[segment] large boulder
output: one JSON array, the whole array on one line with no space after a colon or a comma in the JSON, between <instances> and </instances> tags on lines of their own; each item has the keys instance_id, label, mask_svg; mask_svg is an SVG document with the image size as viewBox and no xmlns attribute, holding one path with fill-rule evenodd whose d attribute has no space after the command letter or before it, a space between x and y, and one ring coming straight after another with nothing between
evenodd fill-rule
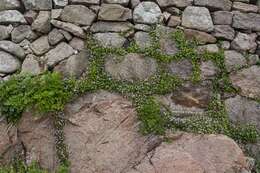
<instances>
[{"instance_id":1,"label":"large boulder","mask_svg":"<svg viewBox=\"0 0 260 173\"><path fill-rule=\"evenodd\" d=\"M26 73L24 74L28 73L31 74L36 75L40 74L43 70L37 57L31 54L29 54L29 56L28 54L22 64L21 74L22 73Z\"/></svg>"},{"instance_id":2,"label":"large boulder","mask_svg":"<svg viewBox=\"0 0 260 173\"><path fill-rule=\"evenodd\" d=\"M191 78L193 71L192 65L191 61L187 60L182 60L178 61L173 61L167 65L169 73L172 73L170 74L175 75L183 79L187 80Z\"/></svg>"},{"instance_id":3,"label":"large boulder","mask_svg":"<svg viewBox=\"0 0 260 173\"><path fill-rule=\"evenodd\" d=\"M242 52L243 51L248 51L252 53L254 53L257 47L257 45L256 41L257 35L255 33L249 34L247 34L239 32L238 33L235 38L231 43L231 48L233 48L234 49Z\"/></svg>"},{"instance_id":4,"label":"large boulder","mask_svg":"<svg viewBox=\"0 0 260 173\"><path fill-rule=\"evenodd\" d=\"M232 122L238 124L251 124L256 125L257 128L260 129L260 116L259 118L260 112L260 103L256 102L257 101L250 100L244 97L239 96L225 100L225 104L227 111L229 117Z\"/></svg>"},{"instance_id":5,"label":"large boulder","mask_svg":"<svg viewBox=\"0 0 260 173\"><path fill-rule=\"evenodd\" d=\"M216 25L214 26L214 30L213 34L216 38L220 39L233 40L235 36L235 30L231 27L228 25Z\"/></svg>"},{"instance_id":6,"label":"large boulder","mask_svg":"<svg viewBox=\"0 0 260 173\"><path fill-rule=\"evenodd\" d=\"M159 23L161 21L162 15L160 8L156 3L152 2L142 2L136 6L133 13L133 18L135 23L153 24Z\"/></svg>"},{"instance_id":7,"label":"large boulder","mask_svg":"<svg viewBox=\"0 0 260 173\"><path fill-rule=\"evenodd\" d=\"M51 12L47 11L40 11L39 14L32 24L32 29L38 32L46 34L50 32L51 28L51 22L50 24L51 16Z\"/></svg>"},{"instance_id":8,"label":"large boulder","mask_svg":"<svg viewBox=\"0 0 260 173\"><path fill-rule=\"evenodd\" d=\"M36 33L32 31L31 27L28 25L19 25L18 27L14 28L11 34L12 41L16 43L19 43L25 39L30 40L28 41L32 41L34 40L38 37Z\"/></svg>"},{"instance_id":9,"label":"large boulder","mask_svg":"<svg viewBox=\"0 0 260 173\"><path fill-rule=\"evenodd\" d=\"M228 0L194 0L194 4L198 6L205 6L209 8L209 9L216 10L230 11L232 6L232 1Z\"/></svg>"},{"instance_id":10,"label":"large boulder","mask_svg":"<svg viewBox=\"0 0 260 173\"><path fill-rule=\"evenodd\" d=\"M212 35L205 32L203 32L191 29L185 29L184 32L185 36L188 40L192 41L196 40L198 43L199 44L214 43L218 40L213 36Z\"/></svg>"},{"instance_id":11,"label":"large boulder","mask_svg":"<svg viewBox=\"0 0 260 173\"><path fill-rule=\"evenodd\" d=\"M33 163L35 161L40 164L41 167L50 170L55 170L58 164L57 156L56 155L54 132L53 123L51 119L47 116L42 117L39 115L34 111L31 110L24 113L21 120L19 121L18 128L18 134L19 138L23 144L25 149L26 163L29 164Z\"/></svg>"},{"instance_id":12,"label":"large boulder","mask_svg":"<svg viewBox=\"0 0 260 173\"><path fill-rule=\"evenodd\" d=\"M129 22L109 22L99 21L95 23L94 22L90 29L90 31L94 33L101 32L114 32L125 33L132 29L133 27L133 25Z\"/></svg>"},{"instance_id":13,"label":"large boulder","mask_svg":"<svg viewBox=\"0 0 260 173\"><path fill-rule=\"evenodd\" d=\"M0 11L7 10L17 10L21 9L21 4L19 0L0 0L0 5L1 3L0 10Z\"/></svg>"},{"instance_id":14,"label":"large boulder","mask_svg":"<svg viewBox=\"0 0 260 173\"><path fill-rule=\"evenodd\" d=\"M74 77L79 78L87 69L89 62L89 56L90 58L89 52L85 51L81 51L79 54L70 56L67 60L63 61L58 65L54 68L54 71L60 72L64 77Z\"/></svg>"},{"instance_id":15,"label":"large boulder","mask_svg":"<svg viewBox=\"0 0 260 173\"><path fill-rule=\"evenodd\" d=\"M3 166L9 164L14 158L15 154L14 149L15 151L15 147L18 143L18 140L17 131L16 127L10 127L5 120L2 119L4 118L0 118L0 165Z\"/></svg>"},{"instance_id":16,"label":"large boulder","mask_svg":"<svg viewBox=\"0 0 260 173\"><path fill-rule=\"evenodd\" d=\"M155 60L151 58L142 56L142 55L132 53L128 54L124 57L120 57L112 55L107 57L106 59L105 66L105 70L115 79L120 80L124 80L132 82L135 81L140 81L147 80L147 79L155 74L157 70L157 64Z\"/></svg>"},{"instance_id":17,"label":"large boulder","mask_svg":"<svg viewBox=\"0 0 260 173\"><path fill-rule=\"evenodd\" d=\"M61 20L67 22L73 23L81 25L91 25L95 18L96 18L96 14L93 12L88 8L82 5L67 5L63 10L61 14Z\"/></svg>"},{"instance_id":18,"label":"large boulder","mask_svg":"<svg viewBox=\"0 0 260 173\"><path fill-rule=\"evenodd\" d=\"M158 3L160 7L165 8L163 7L168 7L175 6L179 8L183 8L189 6L191 6L193 2L193 0L173 0L175 1L171 0L157 0Z\"/></svg>"},{"instance_id":19,"label":"large boulder","mask_svg":"<svg viewBox=\"0 0 260 173\"><path fill-rule=\"evenodd\" d=\"M231 139L225 136L221 135L199 135L185 134L181 134L178 136L174 135L172 143L162 143L159 147L155 148L153 152L148 153L145 159L144 159L129 172L126 173L192 173L225 173L246 172L251 170L247 164L247 157L245 157L242 151L236 143Z\"/></svg>"},{"instance_id":20,"label":"large boulder","mask_svg":"<svg viewBox=\"0 0 260 173\"><path fill-rule=\"evenodd\" d=\"M230 72L241 68L247 65L247 62L245 57L240 53L236 51L232 50L227 50L229 51L225 51L224 54L225 57L224 62L228 72Z\"/></svg>"},{"instance_id":21,"label":"large boulder","mask_svg":"<svg viewBox=\"0 0 260 173\"><path fill-rule=\"evenodd\" d=\"M102 4L100 10L98 14L98 18L99 20L110 21L126 21L132 19L132 13L131 9L123 7L123 6L116 4Z\"/></svg>"},{"instance_id":22,"label":"large boulder","mask_svg":"<svg viewBox=\"0 0 260 173\"><path fill-rule=\"evenodd\" d=\"M72 4L76 4L89 5L99 5L100 4L100 0L70 0L71 5Z\"/></svg>"},{"instance_id":23,"label":"large boulder","mask_svg":"<svg viewBox=\"0 0 260 173\"><path fill-rule=\"evenodd\" d=\"M62 29L69 32L78 37L82 38L86 38L86 34L85 34L83 29L80 27L74 24L66 22L62 22L57 20L51 20L51 24L58 28Z\"/></svg>"},{"instance_id":24,"label":"large boulder","mask_svg":"<svg viewBox=\"0 0 260 173\"><path fill-rule=\"evenodd\" d=\"M234 14L232 26L237 29L251 30L254 31L260 31L260 14L252 13L243 13L235 11Z\"/></svg>"},{"instance_id":25,"label":"large boulder","mask_svg":"<svg viewBox=\"0 0 260 173\"><path fill-rule=\"evenodd\" d=\"M30 47L35 54L38 55L42 55L50 50L51 48L48 41L48 36L43 36L39 38L33 42L30 46Z\"/></svg>"},{"instance_id":26,"label":"large boulder","mask_svg":"<svg viewBox=\"0 0 260 173\"><path fill-rule=\"evenodd\" d=\"M27 22L24 17L19 11L15 10L6 10L4 11L0 11L0 24L17 24L15 23L22 24L26 24Z\"/></svg>"},{"instance_id":27,"label":"large boulder","mask_svg":"<svg viewBox=\"0 0 260 173\"><path fill-rule=\"evenodd\" d=\"M114 33L110 32L108 33L97 33L93 35L94 39L97 40L98 43L103 47L110 48L108 47L113 48L119 48L123 46L126 42L126 38L125 38L118 33Z\"/></svg>"},{"instance_id":28,"label":"large boulder","mask_svg":"<svg viewBox=\"0 0 260 173\"><path fill-rule=\"evenodd\" d=\"M125 6L127 6L128 5L130 0L104 0L105 3L114 4L119 4Z\"/></svg>"},{"instance_id":29,"label":"large boulder","mask_svg":"<svg viewBox=\"0 0 260 173\"><path fill-rule=\"evenodd\" d=\"M132 104L120 95L102 91L97 93L83 95L70 104L66 106L66 114L69 122L64 129L66 141L69 150L70 173L85 173L89 172L108 173L115 173L126 172L139 162L149 150L153 148L157 141L155 137L144 136L139 133L137 116Z\"/></svg>"},{"instance_id":30,"label":"large boulder","mask_svg":"<svg viewBox=\"0 0 260 173\"><path fill-rule=\"evenodd\" d=\"M68 5L69 1L67 0L53 0L53 4L55 8L63 8Z\"/></svg>"},{"instance_id":31,"label":"large boulder","mask_svg":"<svg viewBox=\"0 0 260 173\"><path fill-rule=\"evenodd\" d=\"M51 50L47 53L46 53L44 58L45 58L47 62L47 66L52 67L56 65L63 60L69 57L74 54L74 50L71 46L64 42L62 42L58 44L55 48Z\"/></svg>"},{"instance_id":32,"label":"large boulder","mask_svg":"<svg viewBox=\"0 0 260 173\"><path fill-rule=\"evenodd\" d=\"M21 0L23 3L27 11L28 10L51 10L52 8L52 0Z\"/></svg>"},{"instance_id":33,"label":"large boulder","mask_svg":"<svg viewBox=\"0 0 260 173\"><path fill-rule=\"evenodd\" d=\"M182 24L183 26L188 28L195 29L208 32L213 31L214 28L212 20L209 12L207 8L203 7L200 7L190 6L186 8L185 9L182 16Z\"/></svg>"},{"instance_id":34,"label":"large boulder","mask_svg":"<svg viewBox=\"0 0 260 173\"><path fill-rule=\"evenodd\" d=\"M7 26L1 25L0 26L0 41L3 40L8 39L10 37L10 33L11 33L13 29L12 25Z\"/></svg>"},{"instance_id":35,"label":"large boulder","mask_svg":"<svg viewBox=\"0 0 260 173\"><path fill-rule=\"evenodd\" d=\"M7 52L21 59L23 59L25 57L25 53L23 49L24 48L22 48L17 44L14 43L10 41L0 41L0 50L6 51Z\"/></svg>"},{"instance_id":36,"label":"large boulder","mask_svg":"<svg viewBox=\"0 0 260 173\"><path fill-rule=\"evenodd\" d=\"M234 86L240 90L241 94L242 95L251 98L256 98L254 99L260 98L260 74L260 67L258 66L252 66L250 67L237 72L230 75L230 78L232 82L233 86Z\"/></svg>"}]
</instances>

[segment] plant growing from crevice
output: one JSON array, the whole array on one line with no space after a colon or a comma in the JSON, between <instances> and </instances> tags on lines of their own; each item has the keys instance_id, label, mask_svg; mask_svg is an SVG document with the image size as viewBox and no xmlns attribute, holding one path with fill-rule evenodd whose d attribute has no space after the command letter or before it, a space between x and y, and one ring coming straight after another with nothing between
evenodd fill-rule
<instances>
[{"instance_id":1,"label":"plant growing from crevice","mask_svg":"<svg viewBox=\"0 0 260 173\"><path fill-rule=\"evenodd\" d=\"M89 35L86 46L91 52L90 62L86 76L78 80L72 78L63 80L61 76L57 73L45 73L38 76L26 75L15 75L9 80L0 84L0 110L3 116L11 123L17 123L21 117L24 110L31 107L35 107L39 112L46 113L51 113L54 115L55 135L57 144L56 147L61 166L61 173L68 171L68 155L66 146L64 143L63 127L65 126L65 120L61 116L57 116L57 112L62 112L66 103L70 101L71 99L87 92L93 92L99 90L105 90L122 94L132 100L136 108L139 119L141 122L140 131L147 135L151 133L162 135L168 129L182 130L189 132L207 134L211 133L227 135L238 141L245 142L255 142L258 137L258 133L255 127L248 125L234 125L229 120L223 103L218 97L214 97L204 116L193 116L183 119L178 119L167 109L163 109L161 104L155 99L154 95L162 95L173 92L182 85L183 81L177 76L171 75L164 69L159 69L157 74L144 81L135 82L131 82L115 80L105 72L104 67L105 59L107 55L111 54L123 56L129 53L138 53L155 59L163 66L172 61L177 61L183 59L187 59L191 61L193 66L193 74L190 80L196 82L200 82L200 62L203 60L212 60L221 71L213 82L215 95L225 92L235 92L229 80L228 73L224 64L224 58L223 51L218 53L206 53L198 54L196 50L196 43L187 41L184 36L183 31L178 31L169 35L176 43L179 50L177 54L172 56L166 55L159 50L158 38L155 31L151 31L152 45L150 48L140 49L137 44L131 43L129 47L125 48L106 48L102 47Z\"/></svg>"}]
</instances>

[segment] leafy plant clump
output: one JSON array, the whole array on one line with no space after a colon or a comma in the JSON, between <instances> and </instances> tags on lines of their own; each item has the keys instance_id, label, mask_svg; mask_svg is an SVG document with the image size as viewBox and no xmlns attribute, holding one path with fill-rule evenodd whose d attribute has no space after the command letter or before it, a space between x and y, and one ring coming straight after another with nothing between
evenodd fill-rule
<instances>
[{"instance_id":1,"label":"leafy plant clump","mask_svg":"<svg viewBox=\"0 0 260 173\"><path fill-rule=\"evenodd\" d=\"M69 100L72 96L70 90L70 83L62 80L61 76L57 73L46 73L38 76L26 75L16 75L12 77L7 81L0 84L0 108L1 112L6 118L8 122L16 123L20 119L22 114L25 109L35 107L39 112L46 113L53 112L62 111L64 106Z\"/></svg>"},{"instance_id":2,"label":"leafy plant clump","mask_svg":"<svg viewBox=\"0 0 260 173\"><path fill-rule=\"evenodd\" d=\"M49 173L48 171L41 168L40 167L36 162L34 162L28 166L24 164L24 163L20 161L16 161L13 165L4 167L0 167L0 173ZM57 173L69 173L68 166L64 165L62 165L54 172Z\"/></svg>"}]
</instances>

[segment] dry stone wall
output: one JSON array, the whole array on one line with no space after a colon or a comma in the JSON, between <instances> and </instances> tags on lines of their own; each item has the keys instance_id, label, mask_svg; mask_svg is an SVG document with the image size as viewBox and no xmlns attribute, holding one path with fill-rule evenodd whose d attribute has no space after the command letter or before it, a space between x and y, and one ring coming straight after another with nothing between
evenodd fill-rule
<instances>
[{"instance_id":1,"label":"dry stone wall","mask_svg":"<svg viewBox=\"0 0 260 173\"><path fill-rule=\"evenodd\" d=\"M175 42L167 37L167 33L173 31L177 28L183 31L187 39L196 39L198 44L198 51L218 52L223 49L225 58L224 63L227 69L228 75L232 84L240 92L233 94L221 93L230 120L235 123L254 123L260 131L260 108L259 104L260 92L260 0L158 0L150 1L128 0L0 0L0 81L8 80L11 75L18 73L31 73L36 75L46 71L59 71L66 77L72 75L79 77L84 73L88 66L90 56L85 43L89 33L104 47L113 48L127 47L131 42L135 42L142 50L152 45L152 39L149 33L156 24L160 31L158 43L162 52L167 55L176 55L179 50ZM144 173L157 172L166 173L176 169L176 173L183 172L219 173L230 172L250 173L252 168L243 152L233 140L221 135L205 135L180 134L172 137L175 142L171 145L163 142L160 138L152 136L141 136L138 132L138 123L136 113L131 103L117 94L102 91L94 94L88 94L67 105L65 112L72 124L66 125L64 131L69 150L72 173L105 172ZM53 128L48 118L33 119L31 113L25 113L17 128L0 131L0 154L4 156L7 163L14 153L10 148L23 145L27 164L34 160L38 161L43 168L54 170L57 166ZM170 108L173 113L190 112L201 115L205 112L212 95L212 80L220 70L212 61L199 62L202 82L198 84L187 82L175 92L155 98ZM119 62L117 55L110 55L105 58L104 69L113 79L131 82L146 80L156 74L160 65L155 59L136 53L129 53ZM169 73L187 81L193 73L193 63L187 59L178 61L174 61L164 64ZM256 144L248 145L248 149L253 151L256 159L260 160L260 141ZM0 129L7 129L6 121L0 120Z\"/></svg>"},{"instance_id":2,"label":"dry stone wall","mask_svg":"<svg viewBox=\"0 0 260 173\"><path fill-rule=\"evenodd\" d=\"M225 50L227 66L230 71L237 65L241 67L247 64L245 55L249 55L250 65L254 65L258 60L260 52L260 43L259 39L260 31L260 17L259 0L220 0L216 1L200 0L164 0L150 1L128 0L34 0L0 0L0 76L2 80L6 79L15 72L29 72L34 74L38 74L49 69L56 69L65 73L79 76L85 70L74 67L68 68L74 64L88 64L84 58L76 58L83 48L86 36L86 32L93 32L94 38L101 42L103 46L112 47L121 47L133 40L141 47L149 46L149 39L147 33L151 25L158 24L164 25L173 28L178 28L183 29L188 38L196 38L201 45L210 44L203 48L210 50L218 48L214 45L220 40L221 46Z\"/></svg>"}]
</instances>

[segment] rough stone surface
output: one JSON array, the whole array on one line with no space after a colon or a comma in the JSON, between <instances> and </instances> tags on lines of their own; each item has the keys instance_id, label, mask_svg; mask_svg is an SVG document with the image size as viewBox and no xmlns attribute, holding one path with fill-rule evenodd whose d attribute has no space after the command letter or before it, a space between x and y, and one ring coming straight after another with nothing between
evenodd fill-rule
<instances>
[{"instance_id":1,"label":"rough stone surface","mask_svg":"<svg viewBox=\"0 0 260 173\"><path fill-rule=\"evenodd\" d=\"M43 36L39 38L32 43L31 46L30 46L33 51L36 55L42 55L50 50L51 47L50 46L48 40L48 36Z\"/></svg>"},{"instance_id":2,"label":"rough stone surface","mask_svg":"<svg viewBox=\"0 0 260 173\"><path fill-rule=\"evenodd\" d=\"M228 0L194 0L194 4L200 6L205 6L209 8L209 9L216 10L220 10L227 11L231 10L232 5L232 1Z\"/></svg>"},{"instance_id":3,"label":"rough stone surface","mask_svg":"<svg viewBox=\"0 0 260 173\"><path fill-rule=\"evenodd\" d=\"M231 27L228 25L216 25L215 24L214 29L213 35L217 38L229 40L233 40L235 36L235 30Z\"/></svg>"},{"instance_id":4,"label":"rough stone surface","mask_svg":"<svg viewBox=\"0 0 260 173\"><path fill-rule=\"evenodd\" d=\"M258 11L258 6L250 4L239 2L234 2L233 4L233 8L234 10L238 10L242 12L252 12L257 13Z\"/></svg>"},{"instance_id":5,"label":"rough stone surface","mask_svg":"<svg viewBox=\"0 0 260 173\"><path fill-rule=\"evenodd\" d=\"M19 43L25 39L30 40L28 41L32 41L34 40L38 37L36 33L34 33L29 25L19 25L18 27L14 28L11 34L12 40L13 42L18 43Z\"/></svg>"},{"instance_id":6,"label":"rough stone surface","mask_svg":"<svg viewBox=\"0 0 260 173\"><path fill-rule=\"evenodd\" d=\"M240 29L256 31L260 31L260 14L252 13L247 13L235 12L234 14L232 26L235 28Z\"/></svg>"},{"instance_id":7,"label":"rough stone surface","mask_svg":"<svg viewBox=\"0 0 260 173\"><path fill-rule=\"evenodd\" d=\"M40 74L42 71L42 67L41 69L40 64L38 60L37 61L37 57L31 54L27 56L26 57L24 61L23 61L21 73L27 73L31 74L36 75Z\"/></svg>"},{"instance_id":8,"label":"rough stone surface","mask_svg":"<svg viewBox=\"0 0 260 173\"><path fill-rule=\"evenodd\" d=\"M136 23L152 24L159 23L162 17L162 15L161 11L159 7L156 3L152 2L142 2L136 6L133 12L133 18L135 23Z\"/></svg>"},{"instance_id":9,"label":"rough stone surface","mask_svg":"<svg viewBox=\"0 0 260 173\"><path fill-rule=\"evenodd\" d=\"M12 33L13 28L10 24L9 26L0 25L0 41L3 40L8 39L10 36L11 31Z\"/></svg>"},{"instance_id":10,"label":"rough stone surface","mask_svg":"<svg viewBox=\"0 0 260 173\"><path fill-rule=\"evenodd\" d=\"M11 24L16 23L25 24L27 23L24 17L19 11L15 10L8 10L4 11L0 11L0 24Z\"/></svg>"},{"instance_id":11,"label":"rough stone surface","mask_svg":"<svg viewBox=\"0 0 260 173\"><path fill-rule=\"evenodd\" d=\"M212 94L212 88L210 84L206 82L202 82L201 84L194 84L190 82L188 82L184 84L183 87L175 91L172 95L172 100L175 104L190 108L192 107L204 109L207 108L208 105L210 101Z\"/></svg>"},{"instance_id":12,"label":"rough stone surface","mask_svg":"<svg viewBox=\"0 0 260 173\"><path fill-rule=\"evenodd\" d=\"M100 2L100 0L71 0L69 1L73 4L91 5L98 5Z\"/></svg>"},{"instance_id":13,"label":"rough stone surface","mask_svg":"<svg viewBox=\"0 0 260 173\"><path fill-rule=\"evenodd\" d=\"M112 21L126 21L130 19L132 19L132 13L130 9L117 4L103 4L102 3L101 8L98 14L98 18L99 20Z\"/></svg>"},{"instance_id":14,"label":"rough stone surface","mask_svg":"<svg viewBox=\"0 0 260 173\"><path fill-rule=\"evenodd\" d=\"M116 47L118 48L123 46L126 41L127 40L118 33L96 33L98 34L94 34L94 39L96 39L100 45L102 45L104 47Z\"/></svg>"},{"instance_id":15,"label":"rough stone surface","mask_svg":"<svg viewBox=\"0 0 260 173\"><path fill-rule=\"evenodd\" d=\"M91 25L95 18L96 18L96 14L93 12L88 8L82 5L67 5L63 10L61 14L61 20L63 21L72 23L82 25Z\"/></svg>"},{"instance_id":16,"label":"rough stone surface","mask_svg":"<svg viewBox=\"0 0 260 173\"><path fill-rule=\"evenodd\" d=\"M140 31L138 32L136 32L134 38L135 43L142 49L144 49L150 47L152 45L151 42L152 41L150 36L149 33Z\"/></svg>"},{"instance_id":17,"label":"rough stone surface","mask_svg":"<svg viewBox=\"0 0 260 173\"><path fill-rule=\"evenodd\" d=\"M175 42L171 37L168 36L170 35L165 34L164 36L163 33L162 33L159 40L160 50L163 54L169 55L171 56L176 55L179 51L179 50L176 43Z\"/></svg>"},{"instance_id":18,"label":"rough stone surface","mask_svg":"<svg viewBox=\"0 0 260 173\"><path fill-rule=\"evenodd\" d=\"M129 4L129 0L104 0L105 3L112 4L119 4L125 6L127 6Z\"/></svg>"},{"instance_id":19,"label":"rough stone surface","mask_svg":"<svg viewBox=\"0 0 260 173\"><path fill-rule=\"evenodd\" d=\"M214 12L212 16L213 20L213 23L216 25L231 25L232 23L233 14L231 12L225 11L217 11L215 12Z\"/></svg>"},{"instance_id":20,"label":"rough stone surface","mask_svg":"<svg viewBox=\"0 0 260 173\"><path fill-rule=\"evenodd\" d=\"M181 8L188 7L186 6L191 6L193 2L193 0L173 0L175 1L167 0L157 0L157 1L160 6L160 7L164 7L175 6Z\"/></svg>"},{"instance_id":21,"label":"rough stone surface","mask_svg":"<svg viewBox=\"0 0 260 173\"><path fill-rule=\"evenodd\" d=\"M74 37L69 43L70 46L76 50L79 50L80 51L84 49L85 48L85 44L84 40L80 39L81 38Z\"/></svg>"},{"instance_id":22,"label":"rough stone surface","mask_svg":"<svg viewBox=\"0 0 260 173\"><path fill-rule=\"evenodd\" d=\"M187 39L191 40L191 41L195 39L199 44L214 43L218 40L213 36L205 32L203 32L195 30L190 29L186 29L185 28L184 33Z\"/></svg>"},{"instance_id":23,"label":"rough stone surface","mask_svg":"<svg viewBox=\"0 0 260 173\"><path fill-rule=\"evenodd\" d=\"M250 54L248 57L248 64L250 65L254 65L258 63L260 61L259 56L260 55L254 54Z\"/></svg>"},{"instance_id":24,"label":"rough stone surface","mask_svg":"<svg viewBox=\"0 0 260 173\"><path fill-rule=\"evenodd\" d=\"M54 71L58 71L59 72L65 77L73 77L71 76L78 78L87 70L87 67L89 63L89 53L86 51L81 51L79 54L70 56L68 59L62 62L57 66L54 69Z\"/></svg>"},{"instance_id":25,"label":"rough stone surface","mask_svg":"<svg viewBox=\"0 0 260 173\"><path fill-rule=\"evenodd\" d=\"M131 53L124 56L126 57L109 56L106 58L105 67L106 72L107 72L115 79L120 80L124 80L132 82L135 81L140 81L147 80L147 79L155 74L157 70L157 64L155 60L151 58L147 57L142 57L144 56L137 54Z\"/></svg>"},{"instance_id":26,"label":"rough stone surface","mask_svg":"<svg viewBox=\"0 0 260 173\"><path fill-rule=\"evenodd\" d=\"M68 5L68 0L53 0L53 4L55 8L62 8Z\"/></svg>"},{"instance_id":27,"label":"rough stone surface","mask_svg":"<svg viewBox=\"0 0 260 173\"><path fill-rule=\"evenodd\" d=\"M0 11L7 10L19 10L21 8L21 4L19 0L0 0L0 5L1 3L0 10Z\"/></svg>"},{"instance_id":28,"label":"rough stone surface","mask_svg":"<svg viewBox=\"0 0 260 173\"><path fill-rule=\"evenodd\" d=\"M19 122L18 127L18 133L19 137L23 144L25 148L26 153L26 163L30 165L33 161L37 161L37 163L39 163L41 167L50 170L54 170L57 166L58 162L55 152L55 139L53 135L54 134L54 130L51 119L47 116L43 116L42 118L37 117L35 112L30 111L28 111L23 114L22 118Z\"/></svg>"},{"instance_id":29,"label":"rough stone surface","mask_svg":"<svg viewBox=\"0 0 260 173\"><path fill-rule=\"evenodd\" d=\"M30 10L24 13L24 17L28 24L32 24L33 22L37 17L38 13L36 11Z\"/></svg>"},{"instance_id":30,"label":"rough stone surface","mask_svg":"<svg viewBox=\"0 0 260 173\"><path fill-rule=\"evenodd\" d=\"M15 56L16 56L21 59L23 59L25 57L25 53L23 49L17 44L14 43L10 41L0 41L0 50L2 50L14 55Z\"/></svg>"},{"instance_id":31,"label":"rough stone surface","mask_svg":"<svg viewBox=\"0 0 260 173\"><path fill-rule=\"evenodd\" d=\"M230 78L232 82L233 86L238 87L236 88L240 89L242 95L250 98L254 98L256 99L260 97L260 74L260 67L258 66L252 66L248 68L247 68L230 75Z\"/></svg>"},{"instance_id":32,"label":"rough stone surface","mask_svg":"<svg viewBox=\"0 0 260 173\"><path fill-rule=\"evenodd\" d=\"M246 59L243 55L238 52L231 50L227 51L224 52L225 60L225 65L228 71L229 72L239 69L247 65Z\"/></svg>"},{"instance_id":33,"label":"rough stone surface","mask_svg":"<svg viewBox=\"0 0 260 173\"><path fill-rule=\"evenodd\" d=\"M86 34L84 33L83 29L76 25L70 23L58 21L59 20L51 20L51 23L56 27L62 29L71 33L76 36L80 37L81 38L86 38Z\"/></svg>"},{"instance_id":34,"label":"rough stone surface","mask_svg":"<svg viewBox=\"0 0 260 173\"><path fill-rule=\"evenodd\" d=\"M40 11L39 14L32 24L32 29L39 32L46 34L47 33L51 30L51 22L50 24L51 17L51 13L48 11Z\"/></svg>"},{"instance_id":35,"label":"rough stone surface","mask_svg":"<svg viewBox=\"0 0 260 173\"><path fill-rule=\"evenodd\" d=\"M183 79L189 79L191 77L192 73L192 63L188 60L182 60L177 62L173 61L168 65L169 71L171 74L176 75Z\"/></svg>"},{"instance_id":36,"label":"rough stone surface","mask_svg":"<svg viewBox=\"0 0 260 173\"><path fill-rule=\"evenodd\" d=\"M133 25L131 23L127 22L106 22L100 21L95 23L91 26L90 31L94 33L101 32L126 32L132 29L133 27Z\"/></svg>"},{"instance_id":37,"label":"rough stone surface","mask_svg":"<svg viewBox=\"0 0 260 173\"><path fill-rule=\"evenodd\" d=\"M185 27L199 30L204 31L213 31L214 28L212 20L209 12L207 8L203 7L188 6L184 11L182 17L182 25Z\"/></svg>"},{"instance_id":38,"label":"rough stone surface","mask_svg":"<svg viewBox=\"0 0 260 173\"><path fill-rule=\"evenodd\" d=\"M239 96L225 100L225 104L227 111L229 117L231 121L237 124L251 124L256 125L257 128L260 129L260 116L259 118L260 112L260 104L255 101Z\"/></svg>"},{"instance_id":39,"label":"rough stone surface","mask_svg":"<svg viewBox=\"0 0 260 173\"><path fill-rule=\"evenodd\" d=\"M253 33L254 34L247 34L239 32L236 36L234 40L231 43L231 48L232 48L239 51L248 51L252 53L254 53L257 47L256 39L257 35Z\"/></svg>"},{"instance_id":40,"label":"rough stone surface","mask_svg":"<svg viewBox=\"0 0 260 173\"><path fill-rule=\"evenodd\" d=\"M62 42L58 44L55 48L51 50L47 53L45 54L45 58L47 61L47 65L51 67L52 67L57 64L61 61L69 57L74 53L74 49L66 43L64 42Z\"/></svg>"},{"instance_id":41,"label":"rough stone surface","mask_svg":"<svg viewBox=\"0 0 260 173\"><path fill-rule=\"evenodd\" d=\"M55 45L62 41L63 41L64 37L63 35L59 30L55 28L55 29L52 30L48 35L48 40L50 45Z\"/></svg>"},{"instance_id":42,"label":"rough stone surface","mask_svg":"<svg viewBox=\"0 0 260 173\"><path fill-rule=\"evenodd\" d=\"M197 48L199 53L202 53L206 51L206 52L215 53L219 52L219 48L217 44L206 44L208 45L198 46L198 48Z\"/></svg>"},{"instance_id":43,"label":"rough stone surface","mask_svg":"<svg viewBox=\"0 0 260 173\"><path fill-rule=\"evenodd\" d=\"M192 173L214 173L235 172L238 170L245 170L249 169L246 163L247 159L244 155L242 151L236 143L231 139L225 136L221 135L202 135L182 134L179 138L175 139L171 144L163 143L152 152L147 154L146 158L142 160L139 164L135 166L133 170L126 173ZM205 154L198 154L203 153Z\"/></svg>"},{"instance_id":44,"label":"rough stone surface","mask_svg":"<svg viewBox=\"0 0 260 173\"><path fill-rule=\"evenodd\" d=\"M13 159L14 155L12 150L14 149L15 145L17 145L18 141L17 135L17 131L16 127L12 127L10 128L5 120L0 120L0 165L5 165Z\"/></svg>"},{"instance_id":45,"label":"rough stone surface","mask_svg":"<svg viewBox=\"0 0 260 173\"><path fill-rule=\"evenodd\" d=\"M201 78L204 80L210 79L214 79L214 78L219 71L220 71L213 62L209 60L210 61L204 61L202 62L200 67L201 73Z\"/></svg>"},{"instance_id":46,"label":"rough stone surface","mask_svg":"<svg viewBox=\"0 0 260 173\"><path fill-rule=\"evenodd\" d=\"M20 62L14 57L10 54L2 51L0 51L0 73L2 73L7 74L12 73L16 71L20 68Z\"/></svg>"},{"instance_id":47,"label":"rough stone surface","mask_svg":"<svg viewBox=\"0 0 260 173\"><path fill-rule=\"evenodd\" d=\"M20 0L22 1L24 5L27 10L48 10L52 9L52 0Z\"/></svg>"},{"instance_id":48,"label":"rough stone surface","mask_svg":"<svg viewBox=\"0 0 260 173\"><path fill-rule=\"evenodd\" d=\"M132 167L140 161L149 148L154 142L153 138L141 135L138 131L138 122L136 113L131 103L119 95L102 91L97 93L84 95L73 102L66 107L66 114L72 123L68 123L64 129L66 141L68 145L69 153L71 153L69 160L71 164L71 173L76 173L89 171L102 173L109 172L117 173L122 172L126 172Z\"/></svg>"}]
</instances>

